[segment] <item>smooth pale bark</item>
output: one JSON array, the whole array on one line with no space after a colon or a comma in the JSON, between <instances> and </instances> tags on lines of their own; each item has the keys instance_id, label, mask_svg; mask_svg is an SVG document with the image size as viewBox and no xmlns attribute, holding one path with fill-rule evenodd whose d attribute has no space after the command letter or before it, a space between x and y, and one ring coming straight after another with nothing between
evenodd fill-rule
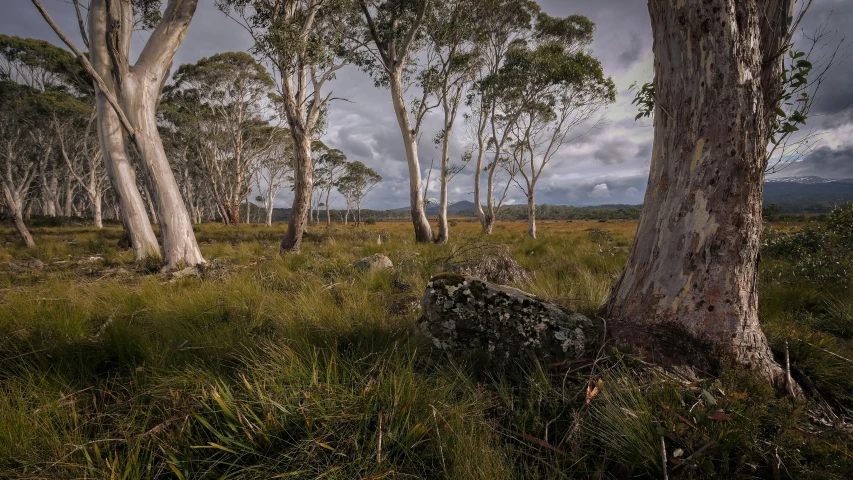
<instances>
[{"instance_id":1,"label":"smooth pale bark","mask_svg":"<svg viewBox=\"0 0 853 480\"><path fill-rule=\"evenodd\" d=\"M291 121L290 124L294 145L295 162L294 167L294 198L290 213L288 228L281 242L280 251L285 252L298 252L301 246L303 234L309 219L308 214L311 206L313 185L313 164L311 156L311 139L301 131L300 125ZM290 100L285 98L286 103Z\"/></svg>"},{"instance_id":2,"label":"smooth pale bark","mask_svg":"<svg viewBox=\"0 0 853 480\"><path fill-rule=\"evenodd\" d=\"M390 83L393 106L401 132L407 157L410 183L410 199L411 213L415 234L416 241L420 243L433 242L433 233L427 217L424 203L421 195L422 189L422 181L417 146L417 138L411 124L403 95L404 91L402 84L402 65L390 73Z\"/></svg>"},{"instance_id":3,"label":"smooth pale bark","mask_svg":"<svg viewBox=\"0 0 853 480\"><path fill-rule=\"evenodd\" d=\"M326 207L326 221L327 225L331 225L331 211L330 206L331 188L327 189L325 205Z\"/></svg>"},{"instance_id":4,"label":"smooth pale bark","mask_svg":"<svg viewBox=\"0 0 853 480\"><path fill-rule=\"evenodd\" d=\"M481 194L481 178L486 147L485 136L485 131L488 117L481 113L481 116L478 128L477 143L477 158L475 163L474 182L474 194L475 212L485 232L486 223L486 213L482 207Z\"/></svg>"},{"instance_id":5,"label":"smooth pale bark","mask_svg":"<svg viewBox=\"0 0 853 480\"><path fill-rule=\"evenodd\" d=\"M74 216L75 210L74 204L75 192L74 184L71 176L67 176L65 180L65 184L63 189L65 193L64 205L63 208L63 215L67 217Z\"/></svg>"},{"instance_id":6,"label":"smooth pale bark","mask_svg":"<svg viewBox=\"0 0 853 480\"><path fill-rule=\"evenodd\" d=\"M439 215L438 222L439 232L435 242L438 244L446 244L449 240L450 235L449 230L447 208L448 210L448 186L450 179L449 165L450 161L450 144L452 136L453 126L458 110L459 101L462 91L460 87L452 101L447 97L451 94L445 94L442 99L445 120L444 133L442 140L442 148L441 175L439 201Z\"/></svg>"},{"instance_id":7,"label":"smooth pale bark","mask_svg":"<svg viewBox=\"0 0 853 480\"><path fill-rule=\"evenodd\" d=\"M273 182L274 177L271 173L270 178L267 187L267 194L265 198L266 220L266 226L272 226L272 221L274 206L274 201L278 191Z\"/></svg>"},{"instance_id":8,"label":"smooth pale bark","mask_svg":"<svg viewBox=\"0 0 853 480\"><path fill-rule=\"evenodd\" d=\"M273 210L271 206L267 207L266 216L266 225L268 226L272 226L272 224Z\"/></svg>"},{"instance_id":9,"label":"smooth pale bark","mask_svg":"<svg viewBox=\"0 0 853 480\"><path fill-rule=\"evenodd\" d=\"M95 70L99 78L118 100L120 109L125 118L133 140L150 183L161 229L163 248L164 270L173 269L181 265L195 265L204 262L193 232L191 222L164 150L156 124L156 109L162 85L169 71L175 54L186 33L197 5L197 0L169 1L161 21L150 37L132 69L129 64L129 50L133 24L133 16L130 2L108 2L104 0L91 0L89 12L90 41L94 67L96 57L101 64L104 75Z\"/></svg>"},{"instance_id":10,"label":"smooth pale bark","mask_svg":"<svg viewBox=\"0 0 853 480\"><path fill-rule=\"evenodd\" d=\"M784 372L776 362L758 322L757 267L762 227L761 209L766 147L769 139L771 112L781 84L781 55L792 16L792 0L685 0L649 3L654 35L656 108L651 166L644 208L627 266L614 289L606 309L609 316L608 328L617 344L636 348L663 364L689 366L700 370L717 368L720 363L733 362L754 371L773 382L777 388L786 388Z\"/></svg>"},{"instance_id":11,"label":"smooth pale bark","mask_svg":"<svg viewBox=\"0 0 853 480\"><path fill-rule=\"evenodd\" d=\"M7 206L11 212L16 229L27 247L33 249L37 247L34 240L24 222L23 215L23 202L19 195L3 181L3 192Z\"/></svg>"},{"instance_id":12,"label":"smooth pale bark","mask_svg":"<svg viewBox=\"0 0 853 480\"><path fill-rule=\"evenodd\" d=\"M536 217L536 213L535 194L532 190L527 196L527 211L528 223L527 234L529 238L535 239L537 238Z\"/></svg>"},{"instance_id":13,"label":"smooth pale bark","mask_svg":"<svg viewBox=\"0 0 853 480\"><path fill-rule=\"evenodd\" d=\"M160 251L155 234L147 216L144 202L136 182L136 173L128 154L125 136L119 117L96 82L96 107L98 136L104 159L105 169L116 196L126 236L130 241L136 261L142 261L150 257L160 256ZM107 34L104 2L95 0L91 3L88 24L89 36L100 40L92 43L89 55L91 64L94 70L101 78L107 88L114 89L111 62L106 41Z\"/></svg>"},{"instance_id":14,"label":"smooth pale bark","mask_svg":"<svg viewBox=\"0 0 853 480\"><path fill-rule=\"evenodd\" d=\"M155 203L163 248L164 270L176 269L182 265L194 265L205 263L197 243L192 227L192 223L170 165L157 128L156 115L162 80L171 64L171 57L166 65L162 64L162 59L152 60L157 62L152 70L159 71L157 75L146 74L148 69L136 67L142 71L125 74L123 80L121 102L126 116L136 131L136 143L152 189L152 196ZM173 57L180 40L169 51ZM185 19L184 33L191 17ZM156 38L152 37L149 44Z\"/></svg>"},{"instance_id":15,"label":"smooth pale bark","mask_svg":"<svg viewBox=\"0 0 853 480\"><path fill-rule=\"evenodd\" d=\"M106 172L115 193L125 231L133 250L135 261L142 261L150 257L160 256L159 245L146 211L145 203L137 186L135 169L131 163L126 149L125 138L117 116L112 108L102 96L98 94L96 102L98 113L98 134L103 153Z\"/></svg>"},{"instance_id":16,"label":"smooth pale bark","mask_svg":"<svg viewBox=\"0 0 853 480\"><path fill-rule=\"evenodd\" d=\"M94 224L96 228L103 228L102 201L102 191L97 191L94 198L91 202L92 207L92 211Z\"/></svg>"}]
</instances>

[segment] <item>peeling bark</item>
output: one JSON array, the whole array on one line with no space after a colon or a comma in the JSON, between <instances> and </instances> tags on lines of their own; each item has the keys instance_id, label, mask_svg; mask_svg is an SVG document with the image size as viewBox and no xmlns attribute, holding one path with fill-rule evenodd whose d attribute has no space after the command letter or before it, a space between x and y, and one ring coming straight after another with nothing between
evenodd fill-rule
<instances>
[{"instance_id":1,"label":"peeling bark","mask_svg":"<svg viewBox=\"0 0 853 480\"><path fill-rule=\"evenodd\" d=\"M761 208L766 146L769 138L767 92L778 91L782 59L774 58L781 49L791 21L792 1L724 0L682 0L678 2L649 2L654 35L656 108L654 145L644 209L627 266L616 286L605 309L611 318L610 331L617 344L639 349L661 363L707 369L729 361L753 370L783 389L785 376L773 356L758 322L757 265L762 227Z\"/></svg>"}]
</instances>

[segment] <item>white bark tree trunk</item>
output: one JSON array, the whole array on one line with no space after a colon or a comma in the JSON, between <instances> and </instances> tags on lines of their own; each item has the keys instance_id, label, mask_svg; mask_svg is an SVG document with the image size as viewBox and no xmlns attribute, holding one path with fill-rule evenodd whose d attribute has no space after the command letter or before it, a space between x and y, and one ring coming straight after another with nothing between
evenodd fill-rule
<instances>
[{"instance_id":1,"label":"white bark tree trunk","mask_svg":"<svg viewBox=\"0 0 853 480\"><path fill-rule=\"evenodd\" d=\"M417 138L411 124L403 95L402 76L402 65L391 74L390 83L393 107L400 127L407 157L410 183L410 197L411 213L415 234L416 241L420 243L433 242L433 233L427 217L423 200L421 196L422 188L422 182L417 147Z\"/></svg>"},{"instance_id":2,"label":"white bark tree trunk","mask_svg":"<svg viewBox=\"0 0 853 480\"><path fill-rule=\"evenodd\" d=\"M104 159L105 169L118 201L125 232L131 244L135 261L142 261L150 257L160 256L160 250L153 229L146 213L145 204L136 183L136 173L128 155L125 135L118 116L96 84L96 102L98 135ZM89 36L91 41L89 57L93 68L109 88L114 89L111 61L108 51L105 5L103 0L93 0L90 5L90 11L88 23Z\"/></svg>"},{"instance_id":3,"label":"white bark tree trunk","mask_svg":"<svg viewBox=\"0 0 853 480\"><path fill-rule=\"evenodd\" d=\"M37 248L35 242L24 221L23 210L23 201L17 193L7 184L3 181L3 193L5 197L7 205L12 215L16 229L27 247L31 249Z\"/></svg>"},{"instance_id":4,"label":"white bark tree trunk","mask_svg":"<svg viewBox=\"0 0 853 480\"><path fill-rule=\"evenodd\" d=\"M98 190L95 195L91 202L92 206L92 210L95 228L103 228L102 201L102 194L100 190Z\"/></svg>"},{"instance_id":5,"label":"white bark tree trunk","mask_svg":"<svg viewBox=\"0 0 853 480\"><path fill-rule=\"evenodd\" d=\"M774 106L768 101L779 89L782 45L791 21L792 0L689 0L677 2L649 2L654 35L656 112L652 161L644 208L627 266L612 293L607 308L610 330L617 344L638 348L663 364L684 365L708 371L729 360L753 370L783 389L785 375L774 359L757 319L757 265L762 227L761 208L766 146L770 137L768 115Z\"/></svg>"},{"instance_id":6,"label":"white bark tree trunk","mask_svg":"<svg viewBox=\"0 0 853 480\"><path fill-rule=\"evenodd\" d=\"M532 189L528 195L527 201L528 217L528 228L527 233L529 237L535 239L537 238L536 227L536 213L535 194Z\"/></svg>"},{"instance_id":7,"label":"white bark tree trunk","mask_svg":"<svg viewBox=\"0 0 853 480\"><path fill-rule=\"evenodd\" d=\"M291 209L287 232L281 242L280 251L285 252L298 252L301 246L303 234L309 219L308 215L312 200L313 178L313 164L311 156L311 140L307 133L299 130L295 124L291 122L291 131L294 141L295 164L294 169L294 199ZM290 101L286 96L285 101Z\"/></svg>"}]
</instances>

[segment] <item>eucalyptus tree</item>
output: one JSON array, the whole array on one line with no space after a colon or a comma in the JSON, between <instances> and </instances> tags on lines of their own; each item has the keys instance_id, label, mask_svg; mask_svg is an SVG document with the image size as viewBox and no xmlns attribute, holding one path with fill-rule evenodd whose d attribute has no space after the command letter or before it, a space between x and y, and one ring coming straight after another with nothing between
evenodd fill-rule
<instances>
[{"instance_id":1,"label":"eucalyptus tree","mask_svg":"<svg viewBox=\"0 0 853 480\"><path fill-rule=\"evenodd\" d=\"M272 65L278 78L279 98L278 103L292 135L295 158L294 169L294 197L287 231L281 242L281 252L297 252L300 248L311 205L314 175L312 157L312 141L317 140L332 97L332 92L323 93L324 86L336 77L336 72L352 61L359 49L348 40L347 31L352 8L351 0L216 0L220 9L239 21L252 35L255 41L254 52Z\"/></svg>"},{"instance_id":2,"label":"eucalyptus tree","mask_svg":"<svg viewBox=\"0 0 853 480\"><path fill-rule=\"evenodd\" d=\"M686 0L678 2L649 2L652 23L655 75L654 145L644 207L628 263L607 304L608 329L617 343L638 348L663 364L708 368L718 364L720 357L756 372L780 388L795 394L797 387L775 361L758 321L757 267L762 227L762 189L767 160L767 146L778 120L776 110L785 94L782 72L784 55L790 47L792 34L801 16L794 21L794 0Z\"/></svg>"},{"instance_id":3,"label":"eucalyptus tree","mask_svg":"<svg viewBox=\"0 0 853 480\"><path fill-rule=\"evenodd\" d=\"M79 186L84 191L89 203L95 228L103 228L103 197L108 184L100 147L93 128L96 118L92 105L66 94L58 92L50 92L42 96L41 104L55 137L58 152L64 167L63 173L66 183L65 215L70 216L72 212L74 192L70 185Z\"/></svg>"},{"instance_id":4,"label":"eucalyptus tree","mask_svg":"<svg viewBox=\"0 0 853 480\"><path fill-rule=\"evenodd\" d=\"M54 116L60 153L70 174L69 179L75 181L85 193L89 201L95 228L103 228L103 202L104 194L109 185L103 162L102 152L93 131L93 125L96 119L95 115L89 115L84 128L80 125L82 118L75 119L64 127L58 117Z\"/></svg>"},{"instance_id":5,"label":"eucalyptus tree","mask_svg":"<svg viewBox=\"0 0 853 480\"><path fill-rule=\"evenodd\" d=\"M508 131L517 141L512 157L518 169L514 181L526 197L528 208L528 236L536 239L536 215L535 190L542 173L566 142L583 135L602 123L601 111L606 105L615 101L616 87L610 78L605 78L600 62L585 51L592 40L593 25L585 17L575 16L560 20L540 13L535 30L535 38L529 46L519 45L513 47L507 52L506 59L495 78L498 83L506 83L498 88L512 93L511 102L518 110L517 122Z\"/></svg>"},{"instance_id":6,"label":"eucalyptus tree","mask_svg":"<svg viewBox=\"0 0 853 480\"><path fill-rule=\"evenodd\" d=\"M81 14L81 32L90 52L87 58L55 23L40 0L32 0L44 18L62 40L81 60L96 86L100 137L108 172L121 203L125 225L138 259L159 253L150 226L144 216L144 205L138 191L133 187L134 172L128 157L125 135L138 152L144 172L150 181L153 199L157 209L163 246L164 269L172 269L182 265L196 265L204 262L193 231L191 221L157 129L156 112L161 89L168 75L176 52L183 40L196 9L198 0L169 0L161 15L160 0L90 0L88 7L88 28L84 28ZM130 45L137 19L143 27L154 28L134 65L130 60Z\"/></svg>"},{"instance_id":7,"label":"eucalyptus tree","mask_svg":"<svg viewBox=\"0 0 853 480\"><path fill-rule=\"evenodd\" d=\"M338 190L348 199L348 206L347 213L349 213L350 205L354 204L356 208L356 217L355 215L356 226L361 226L361 207L363 199L382 181L382 177L371 168L359 161L354 161L346 164L345 172L340 178L337 183Z\"/></svg>"},{"instance_id":8,"label":"eucalyptus tree","mask_svg":"<svg viewBox=\"0 0 853 480\"><path fill-rule=\"evenodd\" d=\"M485 233L491 233L496 218L506 197L513 178L511 173L499 198L495 196L499 171L515 172L514 164L502 151L509 139L509 132L517 119L518 111L498 109L504 94L501 87L510 87L510 84L493 82L504 62L506 54L513 45L526 42L532 34L532 22L541 9L533 0L479 0L477 4L477 34L480 45L480 70L476 75L475 90L468 95L467 103L471 110L468 118L475 142L474 198L475 210ZM482 178L484 170L487 175L485 198L487 208L483 209ZM490 161L484 165L490 152L492 152Z\"/></svg>"},{"instance_id":9,"label":"eucalyptus tree","mask_svg":"<svg viewBox=\"0 0 853 480\"><path fill-rule=\"evenodd\" d=\"M5 203L11 214L17 231L27 247L35 249L36 245L24 221L24 206L37 173L37 157L33 151L32 139L26 132L29 127L26 121L32 117L32 97L38 93L30 87L6 80L0 80L0 141L2 145L0 151L0 183Z\"/></svg>"},{"instance_id":10,"label":"eucalyptus tree","mask_svg":"<svg viewBox=\"0 0 853 480\"><path fill-rule=\"evenodd\" d=\"M435 97L442 110L443 116L442 128L435 139L441 150L439 210L438 234L434 241L439 244L447 243L449 236L449 229L447 215L449 181L460 171L461 167L450 163L450 149L453 131L459 111L465 100L467 91L475 79L476 74L481 67L481 49L476 32L479 13L478 2L470 0L448 0L444 2L437 2L427 15L425 25L425 34L426 48L434 53L437 62L422 74L432 78L423 84L432 88L427 93ZM465 156L463 160L470 160L470 156Z\"/></svg>"},{"instance_id":11,"label":"eucalyptus tree","mask_svg":"<svg viewBox=\"0 0 853 480\"><path fill-rule=\"evenodd\" d=\"M506 196L506 187L500 200L494 197L497 174L500 167L511 172L509 181L522 187L528 197L529 235L535 236L535 185L544 167L566 139L566 134L594 114L608 100L612 102L616 92L612 82L603 78L600 63L585 51L592 41L595 25L587 18L577 14L561 19L537 11L534 25L528 33L523 30L507 45L503 36L492 42L491 52L501 52L500 60L495 53L487 64L494 70L477 82L480 93L478 108L478 156L482 156L484 148L492 153L492 161L484 168L488 171L486 209L480 216L484 232L491 233L494 222ZM556 122L545 154L537 169L533 158L523 164L528 168L522 168L515 160L530 156L520 155L516 144L511 151L506 151L510 143L520 141L512 135L518 131L529 134L529 128L536 125L544 126L542 114ZM519 121L526 116L528 128L519 129ZM488 141L483 142L483 134L487 130ZM592 107L581 105L587 101L592 101ZM478 188L474 196L479 206ZM523 184L518 181L518 174L525 180ZM479 175L475 174L475 182L479 183ZM593 95L586 98L580 92Z\"/></svg>"},{"instance_id":12,"label":"eucalyptus tree","mask_svg":"<svg viewBox=\"0 0 853 480\"><path fill-rule=\"evenodd\" d=\"M430 0L358 0L365 19L362 26L365 43L371 45L368 56L361 59L360 66L372 75L378 85L387 86L390 91L394 110L402 136L408 163L411 214L417 242L431 242L433 238L432 230L427 218L422 193L421 168L418 153L418 139L425 114L431 109L427 102L428 94L432 87L423 83L434 79L430 76L413 74L416 54L420 52L427 57L425 71L429 68L430 59L434 52L430 50L423 52L424 40L423 26L428 10L436 4ZM420 80L422 94L409 104L404 96L413 80ZM410 117L410 106L414 117Z\"/></svg>"},{"instance_id":13,"label":"eucalyptus tree","mask_svg":"<svg viewBox=\"0 0 853 480\"><path fill-rule=\"evenodd\" d=\"M250 192L258 159L271 147L264 117L268 98L274 86L273 80L265 68L250 55L243 52L226 52L204 58L193 64L181 65L173 75L173 83L164 89L164 102L178 111L164 117L180 122L174 129L189 128L196 136L194 140L199 145L197 158L209 182L215 198L229 225L240 224L240 205Z\"/></svg>"},{"instance_id":14,"label":"eucalyptus tree","mask_svg":"<svg viewBox=\"0 0 853 480\"><path fill-rule=\"evenodd\" d=\"M326 221L327 225L331 225L331 209L330 205L332 198L332 194L340 177L346 173L347 159L346 155L341 151L337 149L327 149L320 157L318 162L317 175L317 187L320 192L324 202L326 213Z\"/></svg>"},{"instance_id":15,"label":"eucalyptus tree","mask_svg":"<svg viewBox=\"0 0 853 480\"><path fill-rule=\"evenodd\" d=\"M259 190L264 192L263 199L266 216L266 225L271 227L275 200L284 185L292 176L295 161L294 157L293 138L287 130L279 127L273 127L271 134L272 148L268 149L259 159L257 171L257 185Z\"/></svg>"},{"instance_id":16,"label":"eucalyptus tree","mask_svg":"<svg viewBox=\"0 0 853 480\"><path fill-rule=\"evenodd\" d=\"M40 40L0 35L0 77L29 88L34 107L33 111L41 121L30 120L26 131L35 146L38 157L38 190L41 196L41 211L43 215L55 216L70 213L75 187L66 171L65 165L57 155L57 141L59 123L51 121L51 116L57 112L64 118L91 109L84 103L91 101L91 86L86 84L85 75L74 56L65 50L45 41ZM79 122L70 122L71 125L79 126ZM67 126L69 122L62 121Z\"/></svg>"}]
</instances>

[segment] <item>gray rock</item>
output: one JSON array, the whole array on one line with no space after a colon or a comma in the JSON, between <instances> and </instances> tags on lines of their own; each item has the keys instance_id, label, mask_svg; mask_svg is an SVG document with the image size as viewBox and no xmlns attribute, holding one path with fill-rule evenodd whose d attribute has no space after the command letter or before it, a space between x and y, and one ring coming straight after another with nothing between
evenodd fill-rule
<instances>
[{"instance_id":1,"label":"gray rock","mask_svg":"<svg viewBox=\"0 0 853 480\"><path fill-rule=\"evenodd\" d=\"M355 268L362 271L385 270L393 268L393 263L387 256L380 254L376 254L357 261L353 264Z\"/></svg>"},{"instance_id":2,"label":"gray rock","mask_svg":"<svg viewBox=\"0 0 853 480\"><path fill-rule=\"evenodd\" d=\"M581 358L587 350L599 347L601 331L597 323L580 314L569 312L554 304L541 301L537 297L514 288L491 284L475 278L453 274L443 274L432 278L422 298L423 315L418 325L435 347L456 356L485 359L490 366L502 367L522 358L532 356L545 363Z\"/></svg>"},{"instance_id":3,"label":"gray rock","mask_svg":"<svg viewBox=\"0 0 853 480\"><path fill-rule=\"evenodd\" d=\"M197 277L201 276L201 271L196 265L191 267L187 267L181 270L175 271L169 273L170 283L174 283L183 278L192 277Z\"/></svg>"}]
</instances>

